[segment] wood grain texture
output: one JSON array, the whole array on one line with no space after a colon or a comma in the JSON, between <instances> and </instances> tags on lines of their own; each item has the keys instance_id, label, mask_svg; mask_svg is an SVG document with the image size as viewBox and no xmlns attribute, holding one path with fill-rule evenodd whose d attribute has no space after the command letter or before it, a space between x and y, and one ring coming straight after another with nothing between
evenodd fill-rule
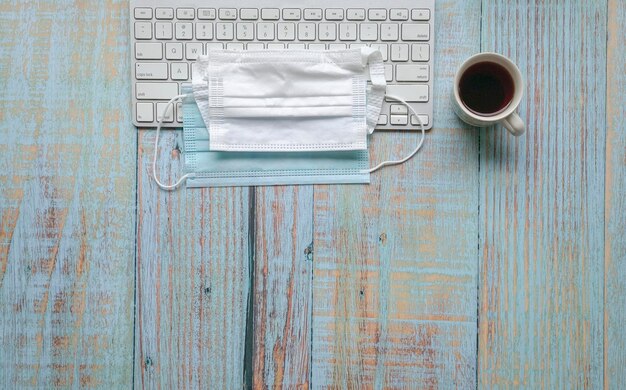
<instances>
[{"instance_id":1,"label":"wood grain texture","mask_svg":"<svg viewBox=\"0 0 626 390\"><path fill-rule=\"evenodd\" d=\"M254 309L254 373L253 382L254 388L310 388L310 370L312 275L313 209L313 186L287 186L285 187L260 187L256 189L256 203Z\"/></svg>"},{"instance_id":2,"label":"wood grain texture","mask_svg":"<svg viewBox=\"0 0 626 390\"><path fill-rule=\"evenodd\" d=\"M467 128L452 113L449 98L454 74L461 61L479 50L480 6L478 2L438 1L435 13L435 128L428 134L422 151L406 164L373 173L371 185L315 186L313 305L312 388L471 388L475 386L477 279L477 225L478 145L476 132ZM418 140L419 134L386 132L374 135L371 145L373 162L405 154Z\"/></svg>"},{"instance_id":3,"label":"wood grain texture","mask_svg":"<svg viewBox=\"0 0 626 390\"><path fill-rule=\"evenodd\" d=\"M132 377L134 220L136 135L131 123L129 109L130 90L126 77L128 66L128 3L120 1L4 1L0 2L0 191L0 388L118 388L130 386Z\"/></svg>"},{"instance_id":4,"label":"wood grain texture","mask_svg":"<svg viewBox=\"0 0 626 390\"><path fill-rule=\"evenodd\" d=\"M519 112L527 125L526 135L513 138L500 128L488 128L481 131L480 160L480 251L479 386L487 388L518 387L536 389L602 388L603 367L604 180L606 53L606 1L517 1L483 1L482 50L505 54L517 63L525 77L528 86Z\"/></svg>"},{"instance_id":5,"label":"wood grain texture","mask_svg":"<svg viewBox=\"0 0 626 390\"><path fill-rule=\"evenodd\" d=\"M626 232L626 198L624 194L626 187L626 54L624 48L624 40L626 36L626 1L609 0L608 5L607 77L607 125L606 148L605 215L604 323L604 389L618 389L626 386L626 331L624 327L626 322L626 242L623 237Z\"/></svg>"},{"instance_id":6,"label":"wood grain texture","mask_svg":"<svg viewBox=\"0 0 626 390\"><path fill-rule=\"evenodd\" d=\"M244 375L244 349L249 281L249 188L183 189L173 193L159 190L151 177L153 148L155 132L141 130L139 134L138 208L137 231L137 274L135 384L137 388L217 388L234 389L242 388ZM182 174L182 160L179 155L182 144L182 131L167 131L162 133L158 163L159 176L167 183L172 182Z\"/></svg>"}]
</instances>

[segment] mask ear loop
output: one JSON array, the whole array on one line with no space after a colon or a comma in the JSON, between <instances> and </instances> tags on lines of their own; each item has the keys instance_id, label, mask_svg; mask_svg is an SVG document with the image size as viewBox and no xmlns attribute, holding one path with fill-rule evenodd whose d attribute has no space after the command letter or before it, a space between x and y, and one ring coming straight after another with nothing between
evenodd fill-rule
<instances>
[{"instance_id":1,"label":"mask ear loop","mask_svg":"<svg viewBox=\"0 0 626 390\"><path fill-rule=\"evenodd\" d=\"M186 94L176 96L169 100L164 109L156 129L155 144L154 143L153 170L153 176L154 180L159 187L164 190L171 191L179 187L187 178L195 176L195 173L191 172L184 175L175 183L171 185L162 184L157 177L156 168L157 157L158 151L158 144L160 132L165 115L170 106L172 106L175 102L189 96Z\"/></svg>"},{"instance_id":2,"label":"mask ear loop","mask_svg":"<svg viewBox=\"0 0 626 390\"><path fill-rule=\"evenodd\" d=\"M407 161L413 157L420 149L424 143L425 135L425 127L422 121L416 111L403 99L399 97L387 94L386 97L397 101L401 103L406 106L411 113L415 115L416 118L420 125L421 131L421 137L417 145L413 151L408 155L404 158L400 160L390 160L382 162L374 167L368 170L369 174L385 166L396 165L401 164Z\"/></svg>"}]
</instances>

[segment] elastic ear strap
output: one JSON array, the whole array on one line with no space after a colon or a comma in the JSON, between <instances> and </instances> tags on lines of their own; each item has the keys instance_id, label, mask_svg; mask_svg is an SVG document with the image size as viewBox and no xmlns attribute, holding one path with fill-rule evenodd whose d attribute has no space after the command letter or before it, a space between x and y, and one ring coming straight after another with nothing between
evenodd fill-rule
<instances>
[{"instance_id":1,"label":"elastic ear strap","mask_svg":"<svg viewBox=\"0 0 626 390\"><path fill-rule=\"evenodd\" d=\"M404 158L400 160L391 160L382 162L369 170L368 172L371 173L385 166L402 164L410 159L419 151L423 144L425 137L425 127L422 121L417 113L406 101L399 97L387 94L386 97L397 101L401 103L406 106L411 113L415 115L416 118L420 125L421 131L421 137L415 149L408 155Z\"/></svg>"},{"instance_id":2,"label":"elastic ear strap","mask_svg":"<svg viewBox=\"0 0 626 390\"><path fill-rule=\"evenodd\" d=\"M158 149L158 145L160 130L162 126L163 120L170 106L171 106L178 100L180 100L188 96L187 94L176 96L168 101L162 113L161 118L158 123L156 130L155 142L154 146L153 167L153 177L155 182L161 189L170 191L175 189L181 185L187 178L195 176L195 173L189 173L184 175L175 183L171 185L162 184L157 177L156 168L157 157Z\"/></svg>"}]
</instances>

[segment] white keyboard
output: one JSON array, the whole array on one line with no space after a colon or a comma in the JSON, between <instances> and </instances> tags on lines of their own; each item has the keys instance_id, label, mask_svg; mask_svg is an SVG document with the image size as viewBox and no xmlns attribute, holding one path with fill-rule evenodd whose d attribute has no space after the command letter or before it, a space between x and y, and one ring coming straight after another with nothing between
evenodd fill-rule
<instances>
[{"instance_id":1,"label":"white keyboard","mask_svg":"<svg viewBox=\"0 0 626 390\"><path fill-rule=\"evenodd\" d=\"M402 97L414 107L428 130L432 127L434 12L434 0L315 0L298 3L292 0L246 0L230 1L130 0L131 25L133 120L136 127L156 127L168 100L181 92L181 83L190 82L195 59L201 54L215 48L240 50L251 49L303 49L316 50L354 48L366 45L379 49L383 55L388 93ZM383 107L376 130L419 130L418 122L414 115L409 115L405 106L388 100ZM179 104L164 115L164 127L182 127L182 110Z\"/></svg>"}]
</instances>

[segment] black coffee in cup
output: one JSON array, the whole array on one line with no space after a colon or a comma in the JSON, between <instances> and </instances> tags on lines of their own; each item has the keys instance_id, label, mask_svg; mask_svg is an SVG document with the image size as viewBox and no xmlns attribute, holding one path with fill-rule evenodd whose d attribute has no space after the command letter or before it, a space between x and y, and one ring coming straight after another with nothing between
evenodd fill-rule
<instances>
[{"instance_id":1,"label":"black coffee in cup","mask_svg":"<svg viewBox=\"0 0 626 390\"><path fill-rule=\"evenodd\" d=\"M506 109L511 102L514 94L514 82L512 77L508 70L502 65L492 62L485 61L474 64L467 68L461 76L459 84L459 96L463 104L471 111L479 115L486 116L495 115Z\"/></svg>"}]
</instances>

